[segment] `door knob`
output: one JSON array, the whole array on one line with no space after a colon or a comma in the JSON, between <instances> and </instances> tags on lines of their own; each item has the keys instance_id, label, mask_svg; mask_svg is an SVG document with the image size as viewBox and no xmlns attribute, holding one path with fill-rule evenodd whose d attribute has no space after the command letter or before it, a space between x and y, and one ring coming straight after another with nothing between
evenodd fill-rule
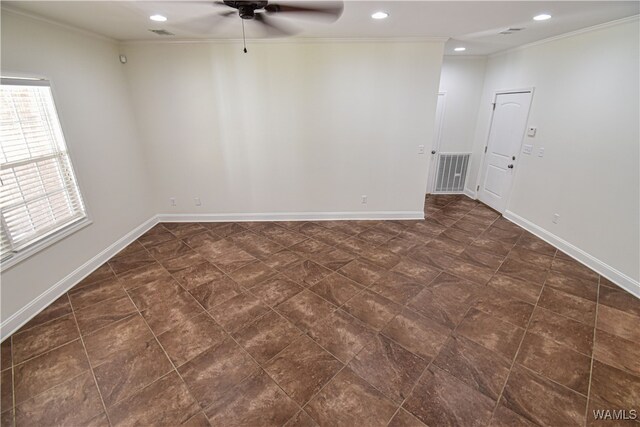
<instances>
[{"instance_id":1,"label":"door knob","mask_svg":"<svg viewBox=\"0 0 640 427\"><path fill-rule=\"evenodd\" d=\"M514 165L513 164L509 164L507 167L510 169L513 169Z\"/></svg>"},{"instance_id":2,"label":"door knob","mask_svg":"<svg viewBox=\"0 0 640 427\"><path fill-rule=\"evenodd\" d=\"M436 154L436 152L437 151L433 150L432 149L431 154Z\"/></svg>"}]
</instances>

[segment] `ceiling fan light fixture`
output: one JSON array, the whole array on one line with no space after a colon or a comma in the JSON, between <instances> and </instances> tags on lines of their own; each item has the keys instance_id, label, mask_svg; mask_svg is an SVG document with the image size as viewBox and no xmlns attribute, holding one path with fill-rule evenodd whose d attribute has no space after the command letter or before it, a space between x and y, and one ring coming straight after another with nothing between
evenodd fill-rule
<instances>
[{"instance_id":1,"label":"ceiling fan light fixture","mask_svg":"<svg viewBox=\"0 0 640 427\"><path fill-rule=\"evenodd\" d=\"M163 22L167 21L167 17L164 16L159 14L154 14L149 17L150 20L157 22Z\"/></svg>"},{"instance_id":2,"label":"ceiling fan light fixture","mask_svg":"<svg viewBox=\"0 0 640 427\"><path fill-rule=\"evenodd\" d=\"M378 20L385 19L390 15L386 12L382 11L380 11L373 13L371 16L372 18Z\"/></svg>"},{"instance_id":3,"label":"ceiling fan light fixture","mask_svg":"<svg viewBox=\"0 0 640 427\"><path fill-rule=\"evenodd\" d=\"M540 14L538 15L533 17L533 20L538 21L542 21L547 20L551 18L551 15L547 14Z\"/></svg>"},{"instance_id":4,"label":"ceiling fan light fixture","mask_svg":"<svg viewBox=\"0 0 640 427\"><path fill-rule=\"evenodd\" d=\"M466 51L466 47L457 47L453 49L455 50L453 51L460 52Z\"/></svg>"}]
</instances>

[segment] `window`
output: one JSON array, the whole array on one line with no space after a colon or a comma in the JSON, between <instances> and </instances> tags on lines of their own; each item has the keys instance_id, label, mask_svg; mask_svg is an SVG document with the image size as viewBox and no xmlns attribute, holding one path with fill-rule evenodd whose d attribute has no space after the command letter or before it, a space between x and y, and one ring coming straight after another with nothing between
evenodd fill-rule
<instances>
[{"instance_id":1,"label":"window","mask_svg":"<svg viewBox=\"0 0 640 427\"><path fill-rule=\"evenodd\" d=\"M45 80L9 78L2 78L0 90L0 204L1 258L4 263L63 233L87 217L85 209L74 174L55 107L49 82Z\"/></svg>"}]
</instances>

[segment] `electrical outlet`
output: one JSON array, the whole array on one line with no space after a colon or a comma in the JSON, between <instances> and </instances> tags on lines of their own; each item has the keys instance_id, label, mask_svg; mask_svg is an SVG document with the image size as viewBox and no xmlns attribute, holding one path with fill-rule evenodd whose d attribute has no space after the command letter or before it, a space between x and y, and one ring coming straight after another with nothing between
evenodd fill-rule
<instances>
[{"instance_id":1,"label":"electrical outlet","mask_svg":"<svg viewBox=\"0 0 640 427\"><path fill-rule=\"evenodd\" d=\"M175 198L171 198L169 199L171 207L172 206L176 206L177 204L176 205L176 200Z\"/></svg>"},{"instance_id":2,"label":"electrical outlet","mask_svg":"<svg viewBox=\"0 0 640 427\"><path fill-rule=\"evenodd\" d=\"M194 200L195 207L196 206L201 206L201 201L199 197L195 197Z\"/></svg>"},{"instance_id":3,"label":"electrical outlet","mask_svg":"<svg viewBox=\"0 0 640 427\"><path fill-rule=\"evenodd\" d=\"M363 204L367 204L367 195L362 195L361 198L361 203Z\"/></svg>"},{"instance_id":4,"label":"electrical outlet","mask_svg":"<svg viewBox=\"0 0 640 427\"><path fill-rule=\"evenodd\" d=\"M543 157L544 155L544 148L539 148L538 153L538 157Z\"/></svg>"},{"instance_id":5,"label":"electrical outlet","mask_svg":"<svg viewBox=\"0 0 640 427\"><path fill-rule=\"evenodd\" d=\"M559 223L560 215L556 213L556 214L553 215L553 217L552 221L554 224L558 224Z\"/></svg>"}]
</instances>

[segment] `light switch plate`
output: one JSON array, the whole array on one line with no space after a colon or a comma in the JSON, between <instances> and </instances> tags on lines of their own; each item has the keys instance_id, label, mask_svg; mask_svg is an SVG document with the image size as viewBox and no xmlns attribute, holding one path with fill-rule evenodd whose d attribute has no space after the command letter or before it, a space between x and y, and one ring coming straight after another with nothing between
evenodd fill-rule
<instances>
[{"instance_id":1,"label":"light switch plate","mask_svg":"<svg viewBox=\"0 0 640 427\"><path fill-rule=\"evenodd\" d=\"M523 154L531 154L533 149L533 145L529 144L525 144L523 147Z\"/></svg>"},{"instance_id":2,"label":"light switch plate","mask_svg":"<svg viewBox=\"0 0 640 427\"><path fill-rule=\"evenodd\" d=\"M544 148L539 148L538 153L538 157L543 157L544 155Z\"/></svg>"},{"instance_id":3,"label":"light switch plate","mask_svg":"<svg viewBox=\"0 0 640 427\"><path fill-rule=\"evenodd\" d=\"M537 128L535 127L528 127L527 132L527 136L531 137L535 137L537 130Z\"/></svg>"}]
</instances>

